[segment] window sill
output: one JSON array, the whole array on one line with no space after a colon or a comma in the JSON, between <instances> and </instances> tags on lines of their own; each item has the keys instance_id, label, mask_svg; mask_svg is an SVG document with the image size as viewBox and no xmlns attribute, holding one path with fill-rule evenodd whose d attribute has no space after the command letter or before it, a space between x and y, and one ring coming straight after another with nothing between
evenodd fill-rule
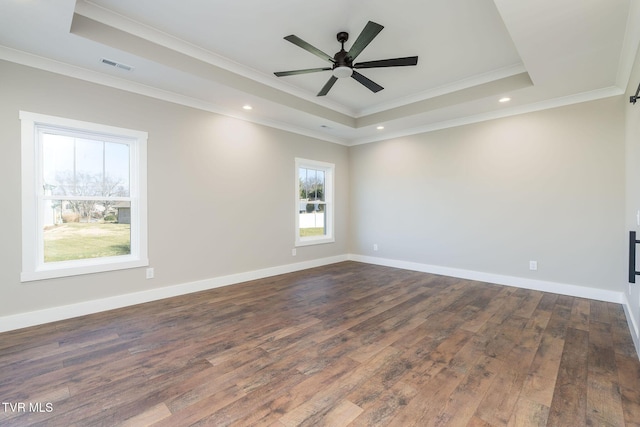
<instances>
[{"instance_id":1,"label":"window sill","mask_svg":"<svg viewBox=\"0 0 640 427\"><path fill-rule=\"evenodd\" d=\"M112 257L117 259L110 259L106 261L91 260L90 264L83 260L58 262L53 264L44 266L34 271L24 272L21 273L21 282L28 282L49 279L81 275L142 267L150 265L148 259L140 259L124 256L122 257Z\"/></svg>"},{"instance_id":2,"label":"window sill","mask_svg":"<svg viewBox=\"0 0 640 427\"><path fill-rule=\"evenodd\" d=\"M335 243L335 238L331 237L319 237L317 238L307 238L301 239L296 241L295 244L296 247L316 245L331 243Z\"/></svg>"}]
</instances>

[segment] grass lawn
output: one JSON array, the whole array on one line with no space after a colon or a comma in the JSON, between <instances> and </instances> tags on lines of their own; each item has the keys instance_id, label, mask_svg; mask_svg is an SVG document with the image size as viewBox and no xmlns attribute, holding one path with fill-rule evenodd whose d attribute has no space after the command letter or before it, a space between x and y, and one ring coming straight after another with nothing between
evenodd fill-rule
<instances>
[{"instance_id":1,"label":"grass lawn","mask_svg":"<svg viewBox=\"0 0 640 427\"><path fill-rule=\"evenodd\" d=\"M300 237L319 236L323 236L325 232L324 227L311 227L309 228L301 228L299 229L300 235Z\"/></svg>"},{"instance_id":2,"label":"grass lawn","mask_svg":"<svg viewBox=\"0 0 640 427\"><path fill-rule=\"evenodd\" d=\"M67 223L45 228L44 233L44 246L45 262L51 262L106 257L130 254L130 224L94 223Z\"/></svg>"}]
</instances>

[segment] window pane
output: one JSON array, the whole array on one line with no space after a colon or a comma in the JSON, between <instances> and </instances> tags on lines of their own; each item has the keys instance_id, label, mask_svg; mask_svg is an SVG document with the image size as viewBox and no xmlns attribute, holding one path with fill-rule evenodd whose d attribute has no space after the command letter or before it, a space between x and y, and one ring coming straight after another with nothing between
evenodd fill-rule
<instances>
[{"instance_id":1,"label":"window pane","mask_svg":"<svg viewBox=\"0 0 640 427\"><path fill-rule=\"evenodd\" d=\"M129 174L130 176L129 148L127 144L80 138L45 133L42 137L43 163L43 174L45 194L57 196L77 196L128 197L130 193Z\"/></svg>"},{"instance_id":2,"label":"window pane","mask_svg":"<svg viewBox=\"0 0 640 427\"><path fill-rule=\"evenodd\" d=\"M130 172L129 145L120 143L105 142L105 178L104 187L102 195L106 197L114 196L121 197L130 197L130 181L129 183Z\"/></svg>"},{"instance_id":3,"label":"window pane","mask_svg":"<svg viewBox=\"0 0 640 427\"><path fill-rule=\"evenodd\" d=\"M44 134L42 137L42 149L43 175L45 194L62 195L72 195L74 190L73 172L75 168L75 145L74 138L60 135Z\"/></svg>"},{"instance_id":4,"label":"window pane","mask_svg":"<svg viewBox=\"0 0 640 427\"><path fill-rule=\"evenodd\" d=\"M299 172L300 184L300 198L312 201L325 201L324 189L325 181L325 171L305 168L300 168Z\"/></svg>"},{"instance_id":5,"label":"window pane","mask_svg":"<svg viewBox=\"0 0 640 427\"><path fill-rule=\"evenodd\" d=\"M99 201L85 200L81 201L59 200L45 200L43 216L44 258L44 263L63 261L128 255L131 253L130 202Z\"/></svg>"},{"instance_id":6,"label":"window pane","mask_svg":"<svg viewBox=\"0 0 640 427\"><path fill-rule=\"evenodd\" d=\"M322 236L326 234L326 223L325 208L327 206L323 203L308 203L304 212L299 213L299 237Z\"/></svg>"},{"instance_id":7,"label":"window pane","mask_svg":"<svg viewBox=\"0 0 640 427\"><path fill-rule=\"evenodd\" d=\"M325 172L320 170L317 171L316 180L316 199L319 200L325 201Z\"/></svg>"},{"instance_id":8,"label":"window pane","mask_svg":"<svg viewBox=\"0 0 640 427\"><path fill-rule=\"evenodd\" d=\"M299 179L300 199L302 200L306 200L307 198L307 184L306 186L307 178L307 169L303 168L299 168Z\"/></svg>"}]
</instances>

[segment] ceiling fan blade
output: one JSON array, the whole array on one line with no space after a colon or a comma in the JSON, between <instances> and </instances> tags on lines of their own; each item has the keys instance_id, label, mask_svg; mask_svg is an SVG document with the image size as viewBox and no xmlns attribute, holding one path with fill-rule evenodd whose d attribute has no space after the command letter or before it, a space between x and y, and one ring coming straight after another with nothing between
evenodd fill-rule
<instances>
[{"instance_id":1,"label":"ceiling fan blade","mask_svg":"<svg viewBox=\"0 0 640 427\"><path fill-rule=\"evenodd\" d=\"M330 78L317 95L318 96L325 96L329 91L338 79L338 78L332 75Z\"/></svg>"},{"instance_id":2,"label":"ceiling fan blade","mask_svg":"<svg viewBox=\"0 0 640 427\"><path fill-rule=\"evenodd\" d=\"M366 68L388 67L405 66L413 66L417 64L418 60L418 56L414 56L410 57L396 58L390 59L369 61L353 64L353 68L359 69Z\"/></svg>"},{"instance_id":3,"label":"ceiling fan blade","mask_svg":"<svg viewBox=\"0 0 640 427\"><path fill-rule=\"evenodd\" d=\"M353 71L353 73L351 77L353 78L369 89L374 93L378 92L384 88L356 71Z\"/></svg>"},{"instance_id":4,"label":"ceiling fan blade","mask_svg":"<svg viewBox=\"0 0 640 427\"><path fill-rule=\"evenodd\" d=\"M289 71L275 72L274 74L279 77L295 75L311 73L323 71L327 71L333 69L330 67L327 67L323 68L315 68L309 69L293 70Z\"/></svg>"},{"instance_id":5,"label":"ceiling fan blade","mask_svg":"<svg viewBox=\"0 0 640 427\"><path fill-rule=\"evenodd\" d=\"M285 36L284 39L294 44L323 59L333 63L334 61L333 57L332 57L315 47L294 35Z\"/></svg>"},{"instance_id":6,"label":"ceiling fan blade","mask_svg":"<svg viewBox=\"0 0 640 427\"><path fill-rule=\"evenodd\" d=\"M384 27L381 25L371 21L369 21L356 40L350 49L348 55L353 61L358 56L377 35Z\"/></svg>"}]
</instances>

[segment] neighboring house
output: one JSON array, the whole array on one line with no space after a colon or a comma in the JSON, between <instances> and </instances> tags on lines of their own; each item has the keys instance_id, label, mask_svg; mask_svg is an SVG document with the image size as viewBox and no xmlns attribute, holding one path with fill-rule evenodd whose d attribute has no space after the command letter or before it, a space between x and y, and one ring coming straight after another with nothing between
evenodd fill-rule
<instances>
[{"instance_id":1,"label":"neighboring house","mask_svg":"<svg viewBox=\"0 0 640 427\"><path fill-rule=\"evenodd\" d=\"M131 211L130 202L119 202L112 206L117 210L117 219L118 223L123 224L131 224Z\"/></svg>"}]
</instances>

